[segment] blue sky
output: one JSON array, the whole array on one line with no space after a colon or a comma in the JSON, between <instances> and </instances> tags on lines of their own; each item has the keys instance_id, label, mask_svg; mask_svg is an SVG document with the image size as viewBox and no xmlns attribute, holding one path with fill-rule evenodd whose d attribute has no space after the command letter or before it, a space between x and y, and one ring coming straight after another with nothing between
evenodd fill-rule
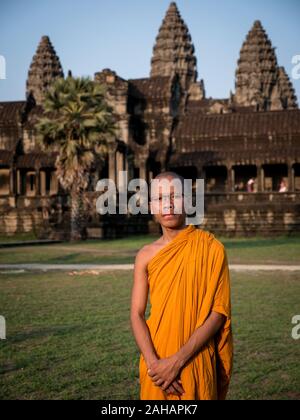
<instances>
[{"instance_id":1,"label":"blue sky","mask_svg":"<svg viewBox=\"0 0 300 420\"><path fill-rule=\"evenodd\" d=\"M6 80L0 80L0 100L22 100L25 96L25 85L29 66L42 35L49 35L63 66L65 74L70 68L75 76L93 76L95 72L107 68L114 69L123 79L149 77L153 45L163 18L171 0L15 0L1 0L0 31L0 55L6 58ZM291 77L293 67L292 56L300 54L300 0L178 0L177 4L183 17L189 28L196 50L199 78L204 79L207 95L217 98L227 98L230 90L234 90L234 76L240 49L247 33L256 19L260 19L276 49L279 64L284 66ZM293 81L300 103L300 79Z\"/></svg>"}]
</instances>

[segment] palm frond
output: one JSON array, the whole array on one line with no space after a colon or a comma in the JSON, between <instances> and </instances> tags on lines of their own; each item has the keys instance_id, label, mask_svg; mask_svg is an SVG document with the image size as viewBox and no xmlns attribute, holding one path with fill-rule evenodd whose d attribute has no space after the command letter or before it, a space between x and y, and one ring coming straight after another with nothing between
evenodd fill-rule
<instances>
[{"instance_id":1,"label":"palm frond","mask_svg":"<svg viewBox=\"0 0 300 420\"><path fill-rule=\"evenodd\" d=\"M106 88L88 78L74 78L70 75L65 79L58 79L51 87L45 98L44 106L45 116L39 120L36 126L39 143L44 151L54 150L58 151L56 163L58 177L61 184L65 189L70 190L75 184L81 187L86 184L86 174L88 174L96 156L100 155L104 158L107 153L107 138L116 133L115 120L111 109L105 100Z\"/></svg>"}]
</instances>

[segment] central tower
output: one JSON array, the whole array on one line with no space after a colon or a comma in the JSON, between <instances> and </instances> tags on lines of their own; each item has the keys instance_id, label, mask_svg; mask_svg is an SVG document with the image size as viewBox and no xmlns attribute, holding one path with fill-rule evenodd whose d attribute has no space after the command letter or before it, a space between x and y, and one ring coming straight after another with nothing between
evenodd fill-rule
<instances>
[{"instance_id":1,"label":"central tower","mask_svg":"<svg viewBox=\"0 0 300 420\"><path fill-rule=\"evenodd\" d=\"M193 84L196 83L197 77L197 60L194 54L195 52L194 46L187 26L181 17L180 13L175 2L172 2L170 5L159 31L153 51L153 56L151 62L151 77L166 76L172 77L176 73L180 76L181 82L181 86L184 91L188 91Z\"/></svg>"}]
</instances>

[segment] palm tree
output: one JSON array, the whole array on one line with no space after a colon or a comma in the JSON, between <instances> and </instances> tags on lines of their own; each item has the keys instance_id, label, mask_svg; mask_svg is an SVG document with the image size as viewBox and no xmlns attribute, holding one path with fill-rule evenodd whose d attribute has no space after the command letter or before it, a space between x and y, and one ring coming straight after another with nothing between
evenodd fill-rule
<instances>
[{"instance_id":1,"label":"palm tree","mask_svg":"<svg viewBox=\"0 0 300 420\"><path fill-rule=\"evenodd\" d=\"M40 118L36 126L40 145L44 151L57 152L56 166L58 179L63 188L70 193L71 201L71 240L83 239L85 230L84 221L84 193L87 189L89 181L89 174L96 157L103 164L107 155L107 138L114 134L115 127L112 111L105 101L105 89L99 84L94 82L88 78L73 78L70 73L66 79L61 78L56 80L49 90L45 97L44 108L44 116Z\"/></svg>"}]
</instances>

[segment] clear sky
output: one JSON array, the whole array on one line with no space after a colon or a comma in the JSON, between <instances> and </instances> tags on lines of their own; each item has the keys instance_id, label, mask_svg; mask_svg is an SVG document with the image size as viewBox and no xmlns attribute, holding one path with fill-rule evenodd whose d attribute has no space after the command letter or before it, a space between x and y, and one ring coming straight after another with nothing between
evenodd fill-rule
<instances>
[{"instance_id":1,"label":"clear sky","mask_svg":"<svg viewBox=\"0 0 300 420\"><path fill-rule=\"evenodd\" d=\"M149 77L153 45L163 18L171 0L1 0L0 19L0 56L6 57L6 80L0 80L0 100L21 100L25 98L25 84L30 63L42 35L49 35L66 74L70 68L75 76L93 76L95 72L107 68L115 70L123 79ZM198 63L199 78L204 79L207 95L217 98L229 97L229 91L234 89L234 75L241 46L254 21L260 19L276 49L279 65L283 65L291 78L293 65L292 56L300 54L300 0L177 0L177 4L184 20L188 26L195 46ZM300 79L293 81L300 103Z\"/></svg>"}]
</instances>

